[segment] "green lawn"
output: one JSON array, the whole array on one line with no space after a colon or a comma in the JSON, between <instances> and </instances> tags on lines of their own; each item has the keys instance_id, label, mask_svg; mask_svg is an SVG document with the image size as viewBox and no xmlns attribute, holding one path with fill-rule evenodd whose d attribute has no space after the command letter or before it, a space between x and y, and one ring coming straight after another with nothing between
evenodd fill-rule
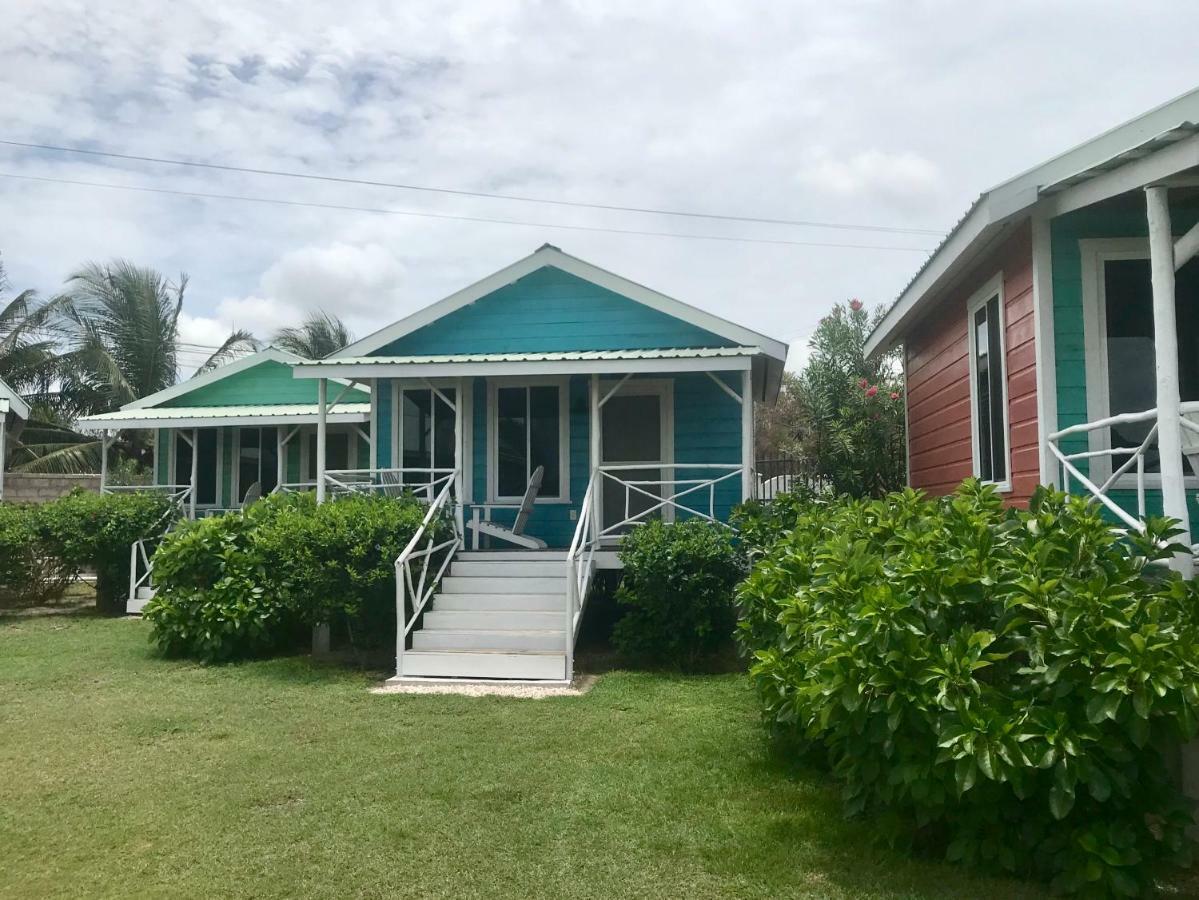
<instances>
[{"instance_id":1,"label":"green lawn","mask_svg":"<svg viewBox=\"0 0 1199 900\"><path fill-rule=\"evenodd\" d=\"M835 793L817 773L785 773L770 758L743 678L609 674L586 696L543 700L375 695L366 690L376 677L294 658L215 668L157 659L149 649L145 623L78 616L0 617L0 895L5 896L635 897L1007 898L1041 896L1023 885L976 878L948 866L912 861L872 846L869 826L842 821Z\"/></svg>"}]
</instances>

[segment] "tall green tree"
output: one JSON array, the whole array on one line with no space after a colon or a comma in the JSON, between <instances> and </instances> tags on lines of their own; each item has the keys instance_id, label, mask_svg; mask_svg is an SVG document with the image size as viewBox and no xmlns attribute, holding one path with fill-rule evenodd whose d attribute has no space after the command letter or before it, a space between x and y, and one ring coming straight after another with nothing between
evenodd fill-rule
<instances>
[{"instance_id":1,"label":"tall green tree","mask_svg":"<svg viewBox=\"0 0 1199 900\"><path fill-rule=\"evenodd\" d=\"M271 340L272 345L308 359L320 359L340 350L352 343L354 338L347 326L337 317L321 311L312 312L299 326L281 328L275 333Z\"/></svg>"},{"instance_id":2,"label":"tall green tree","mask_svg":"<svg viewBox=\"0 0 1199 900\"><path fill-rule=\"evenodd\" d=\"M837 305L821 321L810 342L811 356L794 387L799 393L798 403L804 416L798 448L820 477L828 479L835 491L856 496L880 496L903 485L905 478L904 390L898 355L894 352L867 358L865 351L866 339L885 311L880 307L871 315L859 299Z\"/></svg>"},{"instance_id":3,"label":"tall green tree","mask_svg":"<svg viewBox=\"0 0 1199 900\"><path fill-rule=\"evenodd\" d=\"M48 390L55 377L56 349L53 331L48 325L54 306L39 302L35 291L27 289L8 299L2 299L10 287L2 259L0 259L0 378L20 392L37 394Z\"/></svg>"}]
</instances>

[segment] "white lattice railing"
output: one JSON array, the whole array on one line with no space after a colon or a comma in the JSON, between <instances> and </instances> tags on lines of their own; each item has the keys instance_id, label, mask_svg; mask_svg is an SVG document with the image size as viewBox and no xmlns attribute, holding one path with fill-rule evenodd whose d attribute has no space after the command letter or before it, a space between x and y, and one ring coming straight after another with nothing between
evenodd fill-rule
<instances>
[{"instance_id":1,"label":"white lattice railing","mask_svg":"<svg viewBox=\"0 0 1199 900\"><path fill-rule=\"evenodd\" d=\"M437 518L454 509L457 499L454 495L459 470L454 469L430 482L428 486L432 499L421 524L395 562L397 632L397 675L403 675L403 658L408 637L424 608L432 597L442 576L448 569L454 555L464 544L459 515L449 515L453 530L452 537L438 542L439 531L435 526ZM437 554L444 554L435 573L430 578L430 569ZM406 600L411 597L412 615L408 617Z\"/></svg>"},{"instance_id":2,"label":"white lattice railing","mask_svg":"<svg viewBox=\"0 0 1199 900\"><path fill-rule=\"evenodd\" d=\"M720 485L736 485L739 499L743 466L735 464L605 464L593 469L579 513L578 521L567 555L567 593L565 613L565 645L567 678L572 677L574 649L597 563L597 555L606 541L613 542L630 528L660 517L673 517L679 513L704 519L731 528L717 516L717 492ZM605 486L618 485L619 492L605 498ZM619 499L619 507L603 509L603 503L611 503L614 497Z\"/></svg>"},{"instance_id":3,"label":"white lattice railing","mask_svg":"<svg viewBox=\"0 0 1199 900\"><path fill-rule=\"evenodd\" d=\"M1048 435L1048 447L1061 466L1062 487L1068 494L1075 481L1125 525L1137 531L1142 530L1146 511L1147 482L1154 474L1146 472L1146 453L1156 445L1159 425L1157 409L1120 414L1063 429ZM1194 466L1199 462L1199 402L1185 402L1180 407L1180 421L1184 434L1184 447ZM1145 437L1137 446L1111 446L1112 429L1124 425L1136 425L1144 423L1153 423ZM1110 496L1112 489L1126 489L1131 477L1136 498L1136 514L1131 513ZM1086 436L1090 445L1101 444L1098 448L1068 452L1060 446L1064 440ZM1078 463L1086 461L1089 469L1092 460L1104 460L1103 471L1107 472L1100 481L1081 470ZM1128 456L1118 467L1112 468L1116 457ZM1098 441L1089 440L1093 434L1098 434ZM1191 447L1195 447L1195 453L1188 452Z\"/></svg>"},{"instance_id":4,"label":"white lattice railing","mask_svg":"<svg viewBox=\"0 0 1199 900\"><path fill-rule=\"evenodd\" d=\"M354 494L371 494L378 493L397 496L404 493L411 493L428 502L433 502L445 477L456 475L458 470L451 468L424 468L403 467L391 468L328 470L325 474L326 487L331 496Z\"/></svg>"}]
</instances>

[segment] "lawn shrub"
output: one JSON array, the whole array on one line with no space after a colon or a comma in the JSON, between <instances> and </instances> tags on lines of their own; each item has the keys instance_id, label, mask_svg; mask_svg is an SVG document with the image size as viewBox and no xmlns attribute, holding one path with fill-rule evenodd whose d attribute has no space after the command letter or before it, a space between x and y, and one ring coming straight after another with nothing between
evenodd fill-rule
<instances>
[{"instance_id":1,"label":"lawn shrub","mask_svg":"<svg viewBox=\"0 0 1199 900\"><path fill-rule=\"evenodd\" d=\"M755 559L770 548L774 543L794 530L798 522L817 498L817 494L804 484L795 484L791 490L779 493L768 502L749 500L734 507L730 517L730 524L737 529L742 546L751 559Z\"/></svg>"},{"instance_id":2,"label":"lawn shrub","mask_svg":"<svg viewBox=\"0 0 1199 900\"><path fill-rule=\"evenodd\" d=\"M252 504L247 510L184 524L164 541L154 558L155 597L143 613L153 626L153 638L164 652L212 662L263 654L296 644L299 635L315 624L335 622L346 624L352 636L394 638L394 562L422 522L428 507L410 498L351 496L317 506L311 494L276 494ZM436 543L451 535L451 522L446 517L433 523Z\"/></svg>"},{"instance_id":3,"label":"lawn shrub","mask_svg":"<svg viewBox=\"0 0 1199 900\"><path fill-rule=\"evenodd\" d=\"M77 574L77 569L58 557L52 542L48 540L41 527L41 507L30 505L0 504L0 608L39 606L57 601Z\"/></svg>"},{"instance_id":4,"label":"lawn shrub","mask_svg":"<svg viewBox=\"0 0 1199 900\"><path fill-rule=\"evenodd\" d=\"M739 593L744 612L737 634L755 658L751 676L773 728L823 753L843 785L846 810L875 815L882 833L964 861L1052 881L1057 889L1093 896L1145 894L1159 869L1188 860L1187 811L1168 774L1167 753L1194 732L1199 703L1199 662L1196 621L1199 587L1147 562L1168 553L1158 545L1174 533L1164 520L1150 520L1146 534L1120 541L1092 503L1041 490L1027 511L1006 510L994 489L970 480L950 497L931 501L910 490L877 500L816 503L755 567Z\"/></svg>"},{"instance_id":5,"label":"lawn shrub","mask_svg":"<svg viewBox=\"0 0 1199 900\"><path fill-rule=\"evenodd\" d=\"M728 528L699 519L670 524L655 520L634 529L622 539L620 555L624 571L615 599L625 609L612 634L613 645L631 657L692 670L730 639L735 622L734 594L737 583L745 574L744 558Z\"/></svg>"},{"instance_id":6,"label":"lawn shrub","mask_svg":"<svg viewBox=\"0 0 1199 900\"><path fill-rule=\"evenodd\" d=\"M96 574L96 604L100 612L113 615L124 614L128 589L130 548L138 540L157 537L168 527L175 510L169 497L155 491L98 494L77 488L63 497L42 505L36 512L39 530L50 554L71 570L92 569Z\"/></svg>"}]
</instances>

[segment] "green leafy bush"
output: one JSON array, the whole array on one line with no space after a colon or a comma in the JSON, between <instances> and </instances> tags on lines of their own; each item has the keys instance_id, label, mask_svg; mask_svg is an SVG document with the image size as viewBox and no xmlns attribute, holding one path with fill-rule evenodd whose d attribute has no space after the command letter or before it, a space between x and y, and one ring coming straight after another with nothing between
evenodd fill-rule
<instances>
[{"instance_id":1,"label":"green leafy bush","mask_svg":"<svg viewBox=\"0 0 1199 900\"><path fill-rule=\"evenodd\" d=\"M1006 510L994 490L970 481L953 496L932 502L908 490L881 500L816 503L754 568L739 594L744 611L738 636L755 657L752 676L770 724L825 755L843 786L847 812L875 814L884 834L943 852L946 857L1053 881L1058 889L1094 896L1144 894L1161 867L1187 862L1189 814L1168 774L1166 750L1193 735L1199 704L1198 586L1147 562L1169 552L1160 546L1174 533L1163 520L1150 521L1145 535L1119 540L1093 504L1052 492L1039 492L1028 511Z\"/></svg>"},{"instance_id":2,"label":"green leafy bush","mask_svg":"<svg viewBox=\"0 0 1199 900\"><path fill-rule=\"evenodd\" d=\"M43 605L60 599L68 586L77 574L77 569L58 557L53 543L48 540L41 527L41 507L30 505L0 504L0 607L23 607Z\"/></svg>"},{"instance_id":3,"label":"green leafy bush","mask_svg":"<svg viewBox=\"0 0 1199 900\"><path fill-rule=\"evenodd\" d=\"M796 485L791 491L779 493L768 502L752 500L739 504L731 511L730 524L738 531L741 544L752 559L762 554L777 541L790 533L818 496L806 485Z\"/></svg>"},{"instance_id":4,"label":"green leafy bush","mask_svg":"<svg viewBox=\"0 0 1199 900\"><path fill-rule=\"evenodd\" d=\"M420 526L428 507L408 498L352 496L317 506L310 494L276 494L253 504L245 511L185 524L162 544L154 558L155 597L143 613L152 624L154 641L167 653L217 661L263 654L292 644L306 627L333 621L356 622L362 635L394 637L395 560ZM433 522L435 544L452 534L448 517Z\"/></svg>"},{"instance_id":5,"label":"green leafy bush","mask_svg":"<svg viewBox=\"0 0 1199 900\"><path fill-rule=\"evenodd\" d=\"M627 655L692 670L730 639L735 622L734 595L736 585L746 572L744 558L734 541L733 531L697 518L675 524L667 524L655 520L634 529L622 541L620 554L624 569L616 597L625 612L615 627L612 638L615 646Z\"/></svg>"},{"instance_id":6,"label":"green leafy bush","mask_svg":"<svg viewBox=\"0 0 1199 900\"><path fill-rule=\"evenodd\" d=\"M108 614L124 614L127 597L131 546L138 540L157 537L167 528L174 513L171 500L160 492L153 491L98 494L76 489L66 496L41 506L37 514L41 534L53 556L71 569L93 569L96 574L97 609Z\"/></svg>"},{"instance_id":7,"label":"green leafy bush","mask_svg":"<svg viewBox=\"0 0 1199 900\"><path fill-rule=\"evenodd\" d=\"M267 519L268 508L259 511L261 515L234 513L187 522L165 538L153 558L155 595L142 612L152 627L152 639L167 655L192 657L208 663L259 655L288 644L297 634L297 622L284 600L283 586L269 576L255 537Z\"/></svg>"}]
</instances>

